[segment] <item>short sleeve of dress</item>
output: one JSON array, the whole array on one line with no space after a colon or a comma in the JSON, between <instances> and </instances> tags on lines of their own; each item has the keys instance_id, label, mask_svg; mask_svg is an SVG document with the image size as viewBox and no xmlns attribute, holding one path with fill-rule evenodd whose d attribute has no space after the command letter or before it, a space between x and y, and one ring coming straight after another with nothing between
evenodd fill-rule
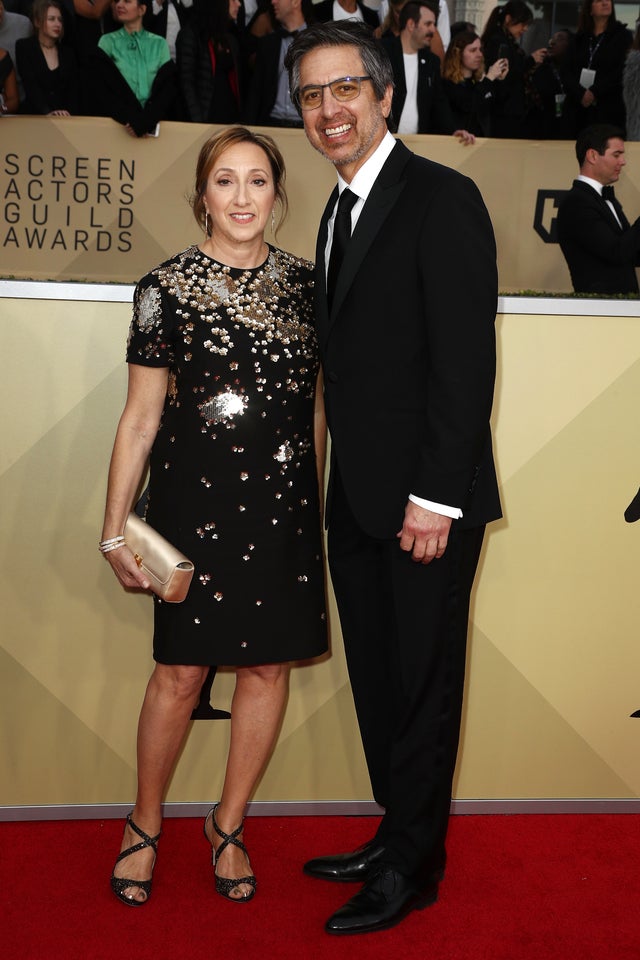
<instances>
[{"instance_id":1,"label":"short sleeve of dress","mask_svg":"<svg viewBox=\"0 0 640 960\"><path fill-rule=\"evenodd\" d=\"M152 273L139 282L135 290L133 304L133 314L127 344L126 358L128 363L158 367L172 367L174 360L173 335L174 317L165 292L155 276Z\"/></svg>"}]
</instances>

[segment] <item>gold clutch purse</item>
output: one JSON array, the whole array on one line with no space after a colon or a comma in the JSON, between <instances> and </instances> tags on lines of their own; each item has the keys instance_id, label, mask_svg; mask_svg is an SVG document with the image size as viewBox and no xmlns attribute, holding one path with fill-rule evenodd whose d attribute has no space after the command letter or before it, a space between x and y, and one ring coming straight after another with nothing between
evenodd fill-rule
<instances>
[{"instance_id":1,"label":"gold clutch purse","mask_svg":"<svg viewBox=\"0 0 640 960\"><path fill-rule=\"evenodd\" d=\"M194 571L194 564L147 523L131 512L128 516L124 532L125 543L134 555L139 567L148 577L152 591L165 601L175 603L183 601L187 594Z\"/></svg>"}]
</instances>

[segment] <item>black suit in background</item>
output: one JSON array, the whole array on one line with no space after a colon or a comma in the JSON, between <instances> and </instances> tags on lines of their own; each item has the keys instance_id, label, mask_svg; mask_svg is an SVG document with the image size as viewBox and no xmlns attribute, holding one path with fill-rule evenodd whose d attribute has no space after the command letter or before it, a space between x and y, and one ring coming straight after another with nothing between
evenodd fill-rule
<instances>
[{"instance_id":1,"label":"black suit in background","mask_svg":"<svg viewBox=\"0 0 640 960\"><path fill-rule=\"evenodd\" d=\"M418 86L417 90L418 112L418 134L453 134L457 127L442 85L441 74L441 66L439 58L426 48L417 52L418 62ZM407 94L402 44L399 36L386 36L381 41L389 56L393 71L395 85L393 95L390 128L397 131Z\"/></svg>"},{"instance_id":2,"label":"black suit in background","mask_svg":"<svg viewBox=\"0 0 640 960\"><path fill-rule=\"evenodd\" d=\"M635 268L640 264L640 217L631 227L618 203L617 207L622 226L617 221L606 202L589 184L576 180L560 205L557 218L557 231L559 243L568 265L573 286L575 292L613 294L638 293L639 289Z\"/></svg>"},{"instance_id":3,"label":"black suit in background","mask_svg":"<svg viewBox=\"0 0 640 960\"><path fill-rule=\"evenodd\" d=\"M157 14L153 12L153 7L152 0L149 0L143 21L144 28L166 39L167 34L168 12L169 6L173 6L176 12L181 28L190 20L193 12L193 6L189 7L185 6L180 0L165 0L160 10Z\"/></svg>"},{"instance_id":4,"label":"black suit in background","mask_svg":"<svg viewBox=\"0 0 640 960\"><path fill-rule=\"evenodd\" d=\"M335 190L321 220L316 256L316 322L325 380L325 404L333 444L327 506L330 566L338 605L356 708L374 796L386 811L377 835L391 867L420 886L442 867L461 715L469 598L486 523L501 516L489 427L495 369L494 323L497 297L495 248L490 220L474 183L454 171L414 155L399 141L390 154L364 205L346 253L329 311L324 264L328 222L338 197ZM397 538L409 494L465 510L463 519L454 521L444 557L424 566L400 549Z\"/></svg>"},{"instance_id":5,"label":"black suit in background","mask_svg":"<svg viewBox=\"0 0 640 960\"><path fill-rule=\"evenodd\" d=\"M314 19L318 22L328 22L333 20L333 0L323 0L319 4L314 4L313 9ZM378 13L365 5L359 0L357 0L357 5L362 15L363 21L374 29L378 27L380 23Z\"/></svg>"}]
</instances>

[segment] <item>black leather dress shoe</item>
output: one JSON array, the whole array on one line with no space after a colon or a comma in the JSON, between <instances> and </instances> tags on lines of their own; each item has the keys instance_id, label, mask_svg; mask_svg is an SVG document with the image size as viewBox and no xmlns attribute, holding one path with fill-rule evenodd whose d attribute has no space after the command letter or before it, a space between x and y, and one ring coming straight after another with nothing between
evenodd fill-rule
<instances>
[{"instance_id":1,"label":"black leather dress shoe","mask_svg":"<svg viewBox=\"0 0 640 960\"><path fill-rule=\"evenodd\" d=\"M326 932L337 935L367 933L389 928L400 922L414 909L422 909L437 901L438 884L434 879L427 887L417 888L412 881L382 863L371 874L361 891L330 917L325 926Z\"/></svg>"},{"instance_id":2,"label":"black leather dress shoe","mask_svg":"<svg viewBox=\"0 0 640 960\"><path fill-rule=\"evenodd\" d=\"M374 838L353 852L315 858L307 862L303 867L303 872L317 878L334 881L357 881L364 882L377 862L384 856L385 848Z\"/></svg>"}]
</instances>

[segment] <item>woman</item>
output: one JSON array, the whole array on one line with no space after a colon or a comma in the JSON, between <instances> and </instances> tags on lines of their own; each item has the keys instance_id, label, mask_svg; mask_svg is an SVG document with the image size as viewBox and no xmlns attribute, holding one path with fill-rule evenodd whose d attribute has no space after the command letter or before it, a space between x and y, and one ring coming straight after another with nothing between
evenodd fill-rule
<instances>
[{"instance_id":1,"label":"woman","mask_svg":"<svg viewBox=\"0 0 640 960\"><path fill-rule=\"evenodd\" d=\"M241 6L240 0L201 0L196 4L191 20L180 32L177 43L177 61L179 78L186 109L186 119L192 122L226 124L235 122L239 119L241 102L240 53L238 41L232 31Z\"/></svg>"},{"instance_id":2,"label":"woman","mask_svg":"<svg viewBox=\"0 0 640 960\"><path fill-rule=\"evenodd\" d=\"M388 35L399 36L400 33L399 20L400 13L407 0L388 0L388 8L379 27L374 31L376 36L380 38Z\"/></svg>"},{"instance_id":3,"label":"woman","mask_svg":"<svg viewBox=\"0 0 640 960\"><path fill-rule=\"evenodd\" d=\"M626 110L627 140L640 141L640 18L636 23L636 29L631 49L627 56L623 76L623 92Z\"/></svg>"},{"instance_id":4,"label":"woman","mask_svg":"<svg viewBox=\"0 0 640 960\"><path fill-rule=\"evenodd\" d=\"M18 41L16 45L16 57L18 69L24 85L26 98L23 109L25 113L55 116L68 116L79 113L79 81L77 64L73 50L60 44L64 34L62 6L58 0L35 0L31 14L35 32L33 36Z\"/></svg>"},{"instance_id":5,"label":"woman","mask_svg":"<svg viewBox=\"0 0 640 960\"><path fill-rule=\"evenodd\" d=\"M112 456L101 548L123 587L149 586L122 538L125 521L150 454L149 522L193 561L196 569L187 598L180 605L155 601L154 657L156 662L141 712L138 739L138 791L111 882L116 896L134 906L147 902L160 829L162 797L210 664L236 665L229 754L221 799L204 820L205 837L212 845L216 891L227 898L244 902L252 897L256 886L242 838L244 809L272 749L285 706L290 660L317 656L327 649L319 502L325 432L311 304L312 265L266 244L263 233L277 206L286 211L283 159L272 139L235 126L211 137L201 149L196 171L193 211L205 234L203 242L179 254L147 275L137 287L128 348L129 389Z\"/></svg>"},{"instance_id":6,"label":"woman","mask_svg":"<svg viewBox=\"0 0 640 960\"><path fill-rule=\"evenodd\" d=\"M510 0L503 6L494 8L490 15L481 38L486 64L490 67L499 60L507 59L509 71L500 89L500 95L496 100L493 112L493 137L524 138L527 134L527 115L529 107L527 99L526 86L528 76L544 59L547 50L540 48L527 57L519 42L533 19L531 9L521 0Z\"/></svg>"},{"instance_id":7,"label":"woman","mask_svg":"<svg viewBox=\"0 0 640 960\"><path fill-rule=\"evenodd\" d=\"M571 77L567 64L567 58L572 36L568 30L562 29L556 32L549 41L547 58L532 75L529 90L531 105L528 122L530 139L575 140L577 133L576 117L579 105L575 95L575 86L571 82Z\"/></svg>"},{"instance_id":8,"label":"woman","mask_svg":"<svg viewBox=\"0 0 640 960\"><path fill-rule=\"evenodd\" d=\"M465 129L477 136L491 136L491 113L495 98L495 84L503 81L508 73L509 67L507 58L499 59L484 72L484 58L480 40L475 32L463 31L454 33L446 54L443 69L443 89L448 99L455 120L456 128Z\"/></svg>"},{"instance_id":9,"label":"woman","mask_svg":"<svg viewBox=\"0 0 640 960\"><path fill-rule=\"evenodd\" d=\"M170 118L176 95L175 70L166 40L142 28L146 5L135 0L118 0L114 5L115 16L122 26L120 30L105 34L100 38L95 63L95 97L103 115L109 116L123 124L131 136L141 137L155 134L158 121Z\"/></svg>"},{"instance_id":10,"label":"woman","mask_svg":"<svg viewBox=\"0 0 640 960\"><path fill-rule=\"evenodd\" d=\"M575 95L580 104L578 119L578 130L594 123L606 123L625 128L625 111L622 90L622 76L625 59L632 40L631 32L621 23L617 22L613 0L583 0L578 23L578 28L569 58L570 71Z\"/></svg>"},{"instance_id":11,"label":"woman","mask_svg":"<svg viewBox=\"0 0 640 960\"><path fill-rule=\"evenodd\" d=\"M11 57L7 50L0 49L0 115L8 113L17 113L19 105L19 100L16 73Z\"/></svg>"}]
</instances>

